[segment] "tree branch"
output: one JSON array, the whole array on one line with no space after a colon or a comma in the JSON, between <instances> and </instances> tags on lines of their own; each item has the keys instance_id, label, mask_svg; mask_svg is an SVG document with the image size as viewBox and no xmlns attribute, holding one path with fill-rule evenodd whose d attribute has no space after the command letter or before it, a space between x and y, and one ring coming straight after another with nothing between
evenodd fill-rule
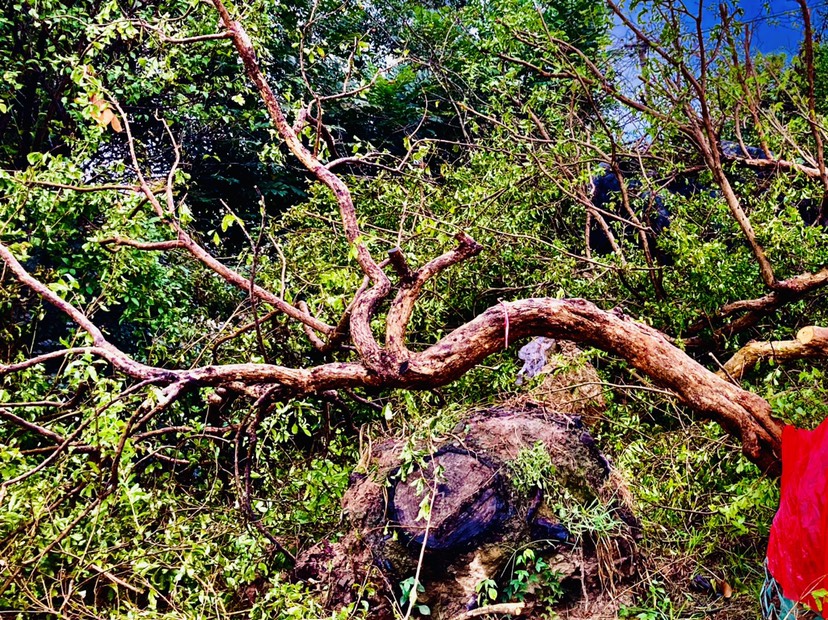
<instances>
[{"instance_id":1,"label":"tree branch","mask_svg":"<svg viewBox=\"0 0 828 620\"><path fill-rule=\"evenodd\" d=\"M776 290L759 298L748 300L740 300L726 304L715 316L702 319L690 326L686 332L692 336L683 341L688 348L703 347L711 341L715 342L742 332L755 325L764 317L785 305L795 302L828 285L828 267L814 273L804 273L779 282ZM741 312L745 313L722 327L715 327L721 320ZM698 336L702 331L712 325L714 329L709 337Z\"/></svg>"},{"instance_id":2,"label":"tree branch","mask_svg":"<svg viewBox=\"0 0 828 620\"><path fill-rule=\"evenodd\" d=\"M87 453L94 452L99 452L98 448L86 445L73 445L67 441L67 438L51 430L19 417L13 414L4 408L0 408L0 417L5 419L17 426L36 433L60 445L67 445L72 450L76 452L83 452ZM57 446L51 449L57 449Z\"/></svg>"},{"instance_id":3,"label":"tree branch","mask_svg":"<svg viewBox=\"0 0 828 620\"><path fill-rule=\"evenodd\" d=\"M166 210L161 204L142 172L137 156L130 123L127 116L116 100L112 103L119 113L123 121L132 164L139 181L140 190L152 206L158 217L175 231L180 247L184 248L197 260L231 284L270 304L292 318L327 335L333 328L313 317L309 316L271 292L257 285L252 285L249 279L234 271L216 259L202 247L189 235L175 218L175 205L173 197L173 186L174 176L180 162L180 150L167 124L163 124L174 150L174 161L167 175L165 187Z\"/></svg>"},{"instance_id":4,"label":"tree branch","mask_svg":"<svg viewBox=\"0 0 828 620\"><path fill-rule=\"evenodd\" d=\"M372 256L362 239L351 194L344 182L319 161L310 150L305 147L287 120L275 96L259 66L251 40L241 24L233 19L221 0L212 0L224 25L233 35L233 41L248 76L254 84L264 103L271 121L293 155L324 185L332 192L338 205L345 235L348 241L355 247L357 261L364 274L373 282L373 286L362 293L355 301L351 316L351 333L352 339L365 364L374 369L381 369L386 361L371 329L371 322L377 306L390 293L390 280Z\"/></svg>"},{"instance_id":5,"label":"tree branch","mask_svg":"<svg viewBox=\"0 0 828 620\"><path fill-rule=\"evenodd\" d=\"M142 242L118 236L114 236L99 241L100 244L104 246L110 245L131 247L137 249L149 251L159 251L186 247L183 242L179 240L172 240L157 242Z\"/></svg>"},{"instance_id":6,"label":"tree branch","mask_svg":"<svg viewBox=\"0 0 828 620\"><path fill-rule=\"evenodd\" d=\"M91 335L96 346L95 351L127 375L168 386L169 400L174 399L185 387L199 385L226 385L237 381L245 385L270 384L276 389L265 392L295 397L334 389L360 387L432 389L453 381L494 353L507 347L503 314L508 313L511 342L530 336L542 336L584 343L617 355L648 376L658 385L675 393L680 401L703 416L717 422L730 433L741 440L745 454L765 470L777 473L782 424L772 416L767 401L728 382L706 369L676 347L660 332L618 314L605 312L585 300L529 299L498 304L420 353L409 354L402 358L382 351L387 365L379 373L363 363L331 363L310 368L296 369L268 364L234 364L179 370L160 369L137 363L107 342L102 333L80 312L26 273L4 246L0 245L0 255L24 283L64 312ZM401 348L405 322L420 287L430 277L466 256L477 254L479 246L462 234L460 247L431 261L418 271L417 284L399 292L388 331L396 331L396 346ZM147 418L143 417L130 426L137 429Z\"/></svg>"},{"instance_id":7,"label":"tree branch","mask_svg":"<svg viewBox=\"0 0 828 620\"><path fill-rule=\"evenodd\" d=\"M729 376L740 380L745 373L751 370L761 361L767 359L772 359L778 362L793 361L801 359L820 358L828 357L828 328L815 326L803 327L798 333L795 340L766 342L753 341L744 346L731 357L717 374L722 377Z\"/></svg>"},{"instance_id":8,"label":"tree branch","mask_svg":"<svg viewBox=\"0 0 828 620\"><path fill-rule=\"evenodd\" d=\"M386 318L386 348L394 354L406 356L407 352L405 345L405 333L415 305L426 282L451 266L475 256L481 252L483 247L463 231L454 236L458 243L457 247L431 260L415 272L411 273L405 263L405 268L408 272L407 277L402 280L400 289L395 298L392 302ZM402 252L390 254L397 255L402 259Z\"/></svg>"},{"instance_id":9,"label":"tree branch","mask_svg":"<svg viewBox=\"0 0 828 620\"><path fill-rule=\"evenodd\" d=\"M584 343L617 355L648 376L658 385L675 393L681 402L701 415L718 423L732 435L741 440L744 453L763 469L777 473L782 424L772 416L769 404L759 396L736 387L705 368L671 344L662 333L626 317L603 311L587 301L575 299L563 300L541 298L502 303L491 308L411 359L400 372L401 387L436 387L455 379L493 353L503 348L505 339L503 315L505 309L510 317L510 341L529 336L542 336Z\"/></svg>"}]
</instances>

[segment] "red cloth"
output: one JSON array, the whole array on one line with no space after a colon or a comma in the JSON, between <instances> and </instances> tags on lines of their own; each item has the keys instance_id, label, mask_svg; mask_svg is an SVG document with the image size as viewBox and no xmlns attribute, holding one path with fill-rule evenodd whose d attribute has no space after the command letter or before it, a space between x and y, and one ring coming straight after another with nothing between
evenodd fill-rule
<instances>
[{"instance_id":1,"label":"red cloth","mask_svg":"<svg viewBox=\"0 0 828 620\"><path fill-rule=\"evenodd\" d=\"M780 505L771 528L767 557L769 571L780 585L784 596L791 600L802 603L814 610L823 607L822 618L828 618L828 598L823 598L818 606L811 593L823 589L828 590L828 418L818 428L812 431L786 426L782 438L782 472Z\"/></svg>"}]
</instances>

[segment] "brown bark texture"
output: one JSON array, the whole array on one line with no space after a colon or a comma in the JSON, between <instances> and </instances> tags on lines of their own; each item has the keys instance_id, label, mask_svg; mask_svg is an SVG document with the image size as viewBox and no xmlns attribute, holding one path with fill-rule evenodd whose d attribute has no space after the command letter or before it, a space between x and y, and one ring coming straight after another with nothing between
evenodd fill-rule
<instances>
[{"instance_id":1,"label":"brown bark texture","mask_svg":"<svg viewBox=\"0 0 828 620\"><path fill-rule=\"evenodd\" d=\"M26 272L8 249L0 246L0 257L20 281L67 314L92 337L93 345L85 350L107 359L116 369L133 378L158 384L179 386L177 390L203 385L220 386L237 382L263 386L286 396L298 396L342 388L367 387L428 389L444 385L458 378L489 356L526 337L541 336L587 344L615 354L652 379L655 384L673 392L680 401L705 418L716 421L728 432L741 441L745 455L765 471L778 472L782 423L772 416L769 404L762 398L733 384L705 368L669 342L663 334L618 312L606 312L586 300L535 298L497 304L421 352L399 351L377 347L372 335L352 331L352 338L358 349L373 349L375 357L371 364L356 362L336 362L308 368L289 368L276 365L254 363L204 366L177 370L152 367L137 362L111 344L88 318ZM0 376L20 366L0 366ZM373 343L359 342L369 336Z\"/></svg>"}]
</instances>

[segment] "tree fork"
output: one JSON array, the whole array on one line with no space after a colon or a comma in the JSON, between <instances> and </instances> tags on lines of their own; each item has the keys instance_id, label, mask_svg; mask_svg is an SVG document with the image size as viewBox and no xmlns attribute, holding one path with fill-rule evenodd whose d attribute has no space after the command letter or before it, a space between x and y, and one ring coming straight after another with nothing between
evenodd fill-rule
<instances>
[{"instance_id":1,"label":"tree fork","mask_svg":"<svg viewBox=\"0 0 828 620\"><path fill-rule=\"evenodd\" d=\"M225 385L235 382L272 385L283 397L298 397L333 389L358 387L428 389L444 385L458 378L492 354L507 348L509 343L525 337L542 336L579 342L613 353L649 377L658 385L673 392L681 402L705 418L716 422L741 441L744 454L764 471L776 475L780 474L781 437L783 424L772 415L769 403L759 396L737 386L707 369L669 342L665 335L616 311L606 312L586 300L538 298L499 303L421 352L378 350L383 366L380 372L366 362L336 363L301 369L254 363L207 366L176 370L156 368L139 363L112 345L85 315L26 273L8 249L0 244L0 257L21 282L62 311L93 337L95 345L89 351L106 359L125 375L160 385ZM820 327L812 339L821 342L824 334ZM0 367L0 375L13 371L13 367Z\"/></svg>"},{"instance_id":2,"label":"tree fork","mask_svg":"<svg viewBox=\"0 0 828 620\"><path fill-rule=\"evenodd\" d=\"M357 259L364 272L373 282L373 286L355 298L351 318L351 335L360 355L363 368L376 386L418 388L442 385L457 378L492 353L508 346L509 328L514 339L524 336L541 335L583 342L617 354L663 387L675 392L682 402L707 418L717 421L723 428L741 440L744 453L765 471L778 471L782 424L772 416L767 401L730 383L706 369L668 342L663 334L625 317L604 312L584 300L526 300L504 304L491 308L420 354L412 354L405 347L403 340L407 319L418 295L417 287L402 287L388 316L386 348L381 347L371 331L370 324L377 305L390 293L390 283L362 242L350 193L343 181L328 171L304 146L288 124L274 95L259 68L252 45L241 24L233 20L221 0L212 0L224 25L229 32L247 72L265 103L271 120L291 151L334 195L339 205L345 235L357 250ZM435 273L445 266L439 258L431 263ZM467 257L449 253L448 265ZM461 249L475 247L461 239ZM423 283L430 274L420 271Z\"/></svg>"}]
</instances>

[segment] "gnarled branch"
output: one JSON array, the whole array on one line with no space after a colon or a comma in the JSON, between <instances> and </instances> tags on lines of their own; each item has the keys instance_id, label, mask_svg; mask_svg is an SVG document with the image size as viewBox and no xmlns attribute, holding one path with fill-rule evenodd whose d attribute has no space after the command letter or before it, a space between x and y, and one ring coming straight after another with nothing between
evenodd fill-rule
<instances>
[{"instance_id":1,"label":"gnarled branch","mask_svg":"<svg viewBox=\"0 0 828 620\"><path fill-rule=\"evenodd\" d=\"M226 29L232 33L232 39L249 77L254 84L264 103L271 121L290 151L316 178L333 193L339 208L345 237L355 247L357 261L364 274L373 282L373 286L360 294L355 302L350 318L352 339L365 364L375 370L383 368L385 361L381 349L371 330L371 321L378 305L390 293L390 281L371 253L362 239L351 194L346 184L320 161L302 142L287 120L275 95L260 68L251 40L241 24L233 19L221 0L212 0ZM322 333L329 333L330 329Z\"/></svg>"},{"instance_id":2,"label":"gnarled branch","mask_svg":"<svg viewBox=\"0 0 828 620\"><path fill-rule=\"evenodd\" d=\"M395 355L404 355L406 350L405 345L405 333L416 302L419 298L423 287L427 281L449 267L463 261L480 253L484 248L466 233L460 232L456 236L458 243L457 247L433 259L414 272L407 268L407 264L403 263L407 269L406 277L402 279L400 290L391 304L386 320L386 348ZM402 259L402 252L395 253Z\"/></svg>"},{"instance_id":3,"label":"gnarled branch","mask_svg":"<svg viewBox=\"0 0 828 620\"><path fill-rule=\"evenodd\" d=\"M585 300L529 299L498 304L421 352L400 354L391 348L378 351L386 365L379 371L364 362L335 362L314 367L297 369L269 364L233 364L174 370L157 368L138 363L108 342L98 328L78 310L28 274L5 247L0 244L0 256L23 283L64 312L93 338L93 352L108 360L118 370L131 377L169 386L175 396L188 387L200 385L226 385L239 382L246 385L271 384L280 396L299 396L333 389L361 387L431 389L453 381L494 353L508 347L509 341L531 336L543 336L585 343L617 355L648 376L658 385L673 392L681 402L704 417L714 420L741 441L745 454L765 470L777 472L782 424L772 416L769 404L759 396L735 386L705 368L671 343L662 333L622 315L601 310ZM439 257L422 268L418 277L423 281L463 255L480 251L466 239L467 249ZM396 316L402 317L413 300L410 292L401 291ZM504 312L510 319L504 324Z\"/></svg>"}]
</instances>

